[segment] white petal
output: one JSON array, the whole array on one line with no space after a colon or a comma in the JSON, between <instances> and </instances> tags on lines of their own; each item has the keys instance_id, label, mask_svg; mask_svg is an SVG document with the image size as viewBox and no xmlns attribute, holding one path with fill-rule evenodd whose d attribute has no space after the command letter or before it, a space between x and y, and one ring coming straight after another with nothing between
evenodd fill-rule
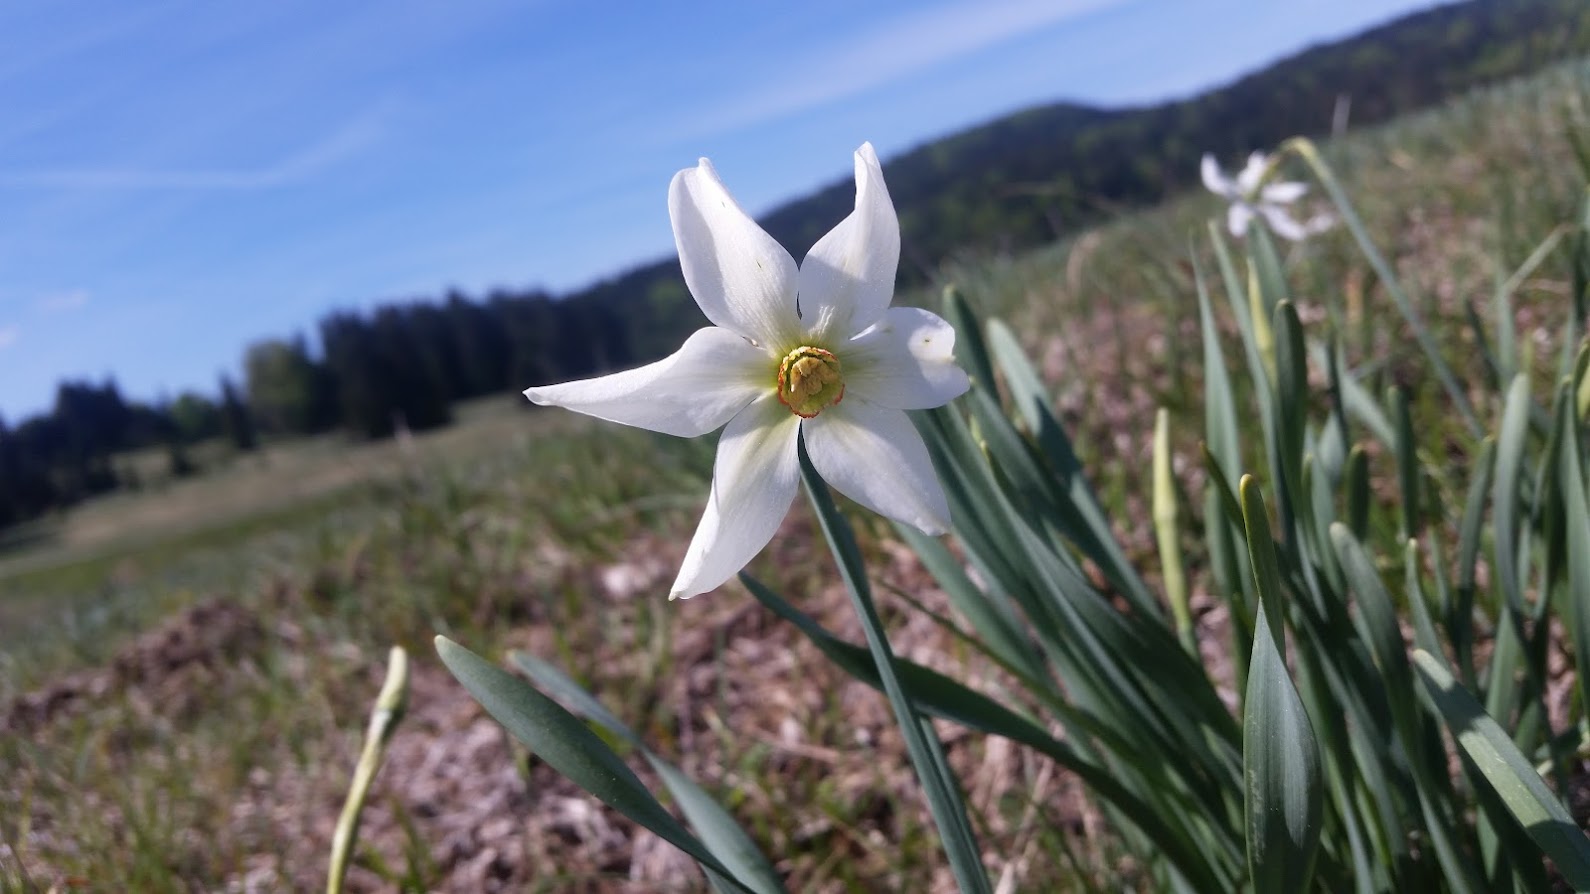
<instances>
[{"instance_id":1,"label":"white petal","mask_svg":"<svg viewBox=\"0 0 1590 894\"><path fill-rule=\"evenodd\" d=\"M1261 201L1277 204L1289 204L1300 198L1307 192L1308 188L1307 184L1296 182L1278 182L1264 185L1260 194Z\"/></svg>"},{"instance_id":2,"label":"white petal","mask_svg":"<svg viewBox=\"0 0 1590 894\"><path fill-rule=\"evenodd\" d=\"M848 337L871 325L882 315L892 299L900 252L900 226L872 144L864 143L855 153L856 202L854 211L818 241L808 253L799 268L800 307L805 328L819 341L824 337Z\"/></svg>"},{"instance_id":3,"label":"white petal","mask_svg":"<svg viewBox=\"0 0 1590 894\"><path fill-rule=\"evenodd\" d=\"M1335 226L1336 218L1330 212L1321 212L1312 216L1304 225L1305 229L1311 235L1325 232Z\"/></svg>"},{"instance_id":4,"label":"white petal","mask_svg":"<svg viewBox=\"0 0 1590 894\"><path fill-rule=\"evenodd\" d=\"M772 386L776 372L773 359L768 354L727 329L708 327L693 333L677 352L659 361L637 368L601 377L526 389L525 395L536 404L558 406L606 420L678 436L693 437L717 429Z\"/></svg>"},{"instance_id":5,"label":"white petal","mask_svg":"<svg viewBox=\"0 0 1590 894\"><path fill-rule=\"evenodd\" d=\"M669 598L686 598L715 589L737 573L768 543L788 511L796 493L798 477L797 440L800 420L768 393L731 420L720 440L708 502Z\"/></svg>"},{"instance_id":6,"label":"white petal","mask_svg":"<svg viewBox=\"0 0 1590 894\"><path fill-rule=\"evenodd\" d=\"M1236 182L1239 193L1246 197L1251 197L1261 181L1267 166L1268 158L1263 152L1252 152L1244 169L1237 175Z\"/></svg>"},{"instance_id":7,"label":"white petal","mask_svg":"<svg viewBox=\"0 0 1590 894\"><path fill-rule=\"evenodd\" d=\"M806 448L815 468L829 484L855 501L883 515L914 526L930 536L945 533L949 527L949 509L923 440L904 411L876 406L859 399L847 399L802 424Z\"/></svg>"},{"instance_id":8,"label":"white petal","mask_svg":"<svg viewBox=\"0 0 1590 894\"><path fill-rule=\"evenodd\" d=\"M1246 232L1253 215L1252 207L1243 202L1236 202L1228 210L1228 228L1233 236L1242 237Z\"/></svg>"},{"instance_id":9,"label":"white petal","mask_svg":"<svg viewBox=\"0 0 1590 894\"><path fill-rule=\"evenodd\" d=\"M894 307L887 310L882 320L841 348L840 356L847 398L854 397L885 407L908 410L942 406L969 390L968 376L954 361L955 332L947 322L929 311L911 307Z\"/></svg>"},{"instance_id":10,"label":"white petal","mask_svg":"<svg viewBox=\"0 0 1590 894\"><path fill-rule=\"evenodd\" d=\"M1200 172L1202 180L1207 189L1216 194L1228 198L1234 198L1237 194L1236 186L1221 170L1213 154L1206 153L1201 160Z\"/></svg>"},{"instance_id":11,"label":"white petal","mask_svg":"<svg viewBox=\"0 0 1590 894\"><path fill-rule=\"evenodd\" d=\"M782 344L801 329L795 311L797 268L790 254L749 217L728 193L708 159L702 158L696 168L681 171L673 178L669 193L669 208L684 279L703 312L714 324L766 344Z\"/></svg>"},{"instance_id":12,"label":"white petal","mask_svg":"<svg viewBox=\"0 0 1590 894\"><path fill-rule=\"evenodd\" d=\"M1299 241L1305 239L1309 234L1303 225L1294 219L1280 206L1268 205L1260 205L1259 209L1271 229L1278 235L1292 241Z\"/></svg>"}]
</instances>

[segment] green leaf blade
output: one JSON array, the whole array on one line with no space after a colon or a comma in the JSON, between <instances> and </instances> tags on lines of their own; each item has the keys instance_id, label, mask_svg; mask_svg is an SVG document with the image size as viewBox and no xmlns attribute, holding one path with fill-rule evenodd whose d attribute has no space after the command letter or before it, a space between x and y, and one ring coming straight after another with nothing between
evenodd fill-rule
<instances>
[{"instance_id":1,"label":"green leaf blade","mask_svg":"<svg viewBox=\"0 0 1590 894\"><path fill-rule=\"evenodd\" d=\"M1244 707L1243 742L1246 826L1249 870L1254 890L1260 894L1286 894L1309 890L1320 842L1323 805L1320 755L1314 732L1301 700L1289 676L1260 603Z\"/></svg>"},{"instance_id":2,"label":"green leaf blade","mask_svg":"<svg viewBox=\"0 0 1590 894\"><path fill-rule=\"evenodd\" d=\"M1426 692L1457 743L1465 751L1517 821L1554 862L1565 880L1577 891L1590 891L1590 842L1504 730L1456 680L1437 658L1422 650L1415 650L1412 661Z\"/></svg>"},{"instance_id":3,"label":"green leaf blade","mask_svg":"<svg viewBox=\"0 0 1590 894\"><path fill-rule=\"evenodd\" d=\"M487 712L551 767L617 811L650 830L696 859L706 869L733 880L733 874L668 812L617 754L578 718L520 678L496 666L446 637L436 636L436 648L444 664Z\"/></svg>"},{"instance_id":4,"label":"green leaf blade","mask_svg":"<svg viewBox=\"0 0 1590 894\"><path fill-rule=\"evenodd\" d=\"M783 894L785 889L767 858L721 804L681 770L645 746L634 732L614 715L594 696L557 668L526 652L516 650L510 653L509 661L543 689L574 706L576 710L640 750L673 796L680 810L708 850L721 861L737 878L759 894Z\"/></svg>"}]
</instances>

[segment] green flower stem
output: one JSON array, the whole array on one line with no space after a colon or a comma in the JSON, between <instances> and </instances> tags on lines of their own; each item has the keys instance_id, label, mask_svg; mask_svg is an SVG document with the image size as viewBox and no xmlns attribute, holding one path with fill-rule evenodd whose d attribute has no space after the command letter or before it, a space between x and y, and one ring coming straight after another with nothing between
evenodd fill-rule
<instances>
[{"instance_id":1,"label":"green flower stem","mask_svg":"<svg viewBox=\"0 0 1590 894\"><path fill-rule=\"evenodd\" d=\"M943 749L928 720L916 712L897 674L895 659L870 594L863 561L846 521L838 512L824 482L811 463L802 441L798 445L802 478L824 534L834 554L860 620L880 678L894 712L914 768L923 788L960 891L970 894L991 894L992 890L959 789L945 759Z\"/></svg>"},{"instance_id":2,"label":"green flower stem","mask_svg":"<svg viewBox=\"0 0 1590 894\"><path fill-rule=\"evenodd\" d=\"M327 894L340 894L357 837L358 825L370 787L383 759L386 745L407 708L409 675L407 653L400 647L394 646L390 651L386 677L372 712L361 756L333 837L331 859L326 888Z\"/></svg>"},{"instance_id":3,"label":"green flower stem","mask_svg":"<svg viewBox=\"0 0 1590 894\"><path fill-rule=\"evenodd\" d=\"M1180 544L1177 497L1175 492L1169 436L1169 422L1167 409L1160 407L1156 414L1153 447L1153 478L1152 511L1166 594L1173 615L1178 637L1191 654L1198 655L1188 601L1188 594Z\"/></svg>"}]
</instances>

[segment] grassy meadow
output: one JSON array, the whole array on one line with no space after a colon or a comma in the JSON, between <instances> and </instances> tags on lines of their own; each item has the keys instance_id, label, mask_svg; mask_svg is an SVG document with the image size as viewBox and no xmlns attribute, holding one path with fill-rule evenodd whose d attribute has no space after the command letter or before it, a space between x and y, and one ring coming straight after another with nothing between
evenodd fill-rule
<instances>
[{"instance_id":1,"label":"grassy meadow","mask_svg":"<svg viewBox=\"0 0 1590 894\"><path fill-rule=\"evenodd\" d=\"M702 876L660 839L607 811L512 742L439 665L430 638L440 632L488 656L522 647L565 668L734 811L794 891L951 890L952 881L884 700L829 665L811 645L733 584L685 603L664 599L706 495L715 437L685 441L522 406L516 394L469 404L449 430L365 446L329 438L267 445L257 456L199 452L203 475L163 482L154 457L123 459L150 469L142 489L96 500L0 542L0 891L270 891L320 888L332 833L388 646L404 645L415 660L411 705L374 789L349 890L702 891ZM1578 62L1396 122L1321 143L1366 225L1465 381L1486 382L1510 364L1550 393L1574 280L1565 247L1586 192L1578 146L1590 135L1590 68ZM935 307L941 288L954 284L981 312L1010 321L1036 365L1134 564L1158 587L1150 476L1154 410L1168 407L1183 514L1195 528L1202 505L1202 358L1194 269L1215 270L1205 226L1225 211L1214 196L1192 193L1018 256L957 258L931 288L899 299ZM1075 777L1016 745L943 727L994 874L1018 891L1147 889ZM1284 252L1298 314L1307 328L1333 326L1345 358L1373 392L1405 385L1422 442L1448 445L1430 485L1439 505L1461 506L1473 467L1473 441L1348 234L1340 228ZM989 692L1009 692L1003 672L912 605L949 611L944 594L885 522L852 512L897 652ZM853 642L860 634L811 513L802 500L750 571ZM1208 560L1192 536L1185 544L1194 611L1211 626ZM1373 552L1401 554L1395 517L1372 515ZM1487 425L1503 412L1493 388L1474 387L1468 396ZM1396 470L1371 451L1374 494L1390 500ZM1206 663L1230 663L1215 632L1204 626ZM1515 332L1516 358L1480 333ZM1244 452L1261 453L1260 437L1244 429ZM1506 320L1492 299L1512 295Z\"/></svg>"}]
</instances>

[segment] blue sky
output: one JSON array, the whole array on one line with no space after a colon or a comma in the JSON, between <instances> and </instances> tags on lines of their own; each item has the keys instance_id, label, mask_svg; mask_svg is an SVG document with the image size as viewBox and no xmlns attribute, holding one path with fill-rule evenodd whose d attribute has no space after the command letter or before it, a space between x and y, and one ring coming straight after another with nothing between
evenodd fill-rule
<instances>
[{"instance_id":1,"label":"blue sky","mask_svg":"<svg viewBox=\"0 0 1590 894\"><path fill-rule=\"evenodd\" d=\"M8 421L48 408L60 379L117 377L124 394L146 400L192 388L213 394L219 372L237 373L245 345L258 338L308 331L327 310L465 290L541 285L561 292L673 251L665 198L671 174L706 154L745 206L758 213L849 173L852 149L871 139L884 161L918 144L1026 105L1063 99L1109 104L1140 103L1194 93L1304 48L1433 4L1425 0L946 0L928 3L810 0L797 4L393 0L380 3L24 0L0 5L0 412Z\"/></svg>"}]
</instances>

